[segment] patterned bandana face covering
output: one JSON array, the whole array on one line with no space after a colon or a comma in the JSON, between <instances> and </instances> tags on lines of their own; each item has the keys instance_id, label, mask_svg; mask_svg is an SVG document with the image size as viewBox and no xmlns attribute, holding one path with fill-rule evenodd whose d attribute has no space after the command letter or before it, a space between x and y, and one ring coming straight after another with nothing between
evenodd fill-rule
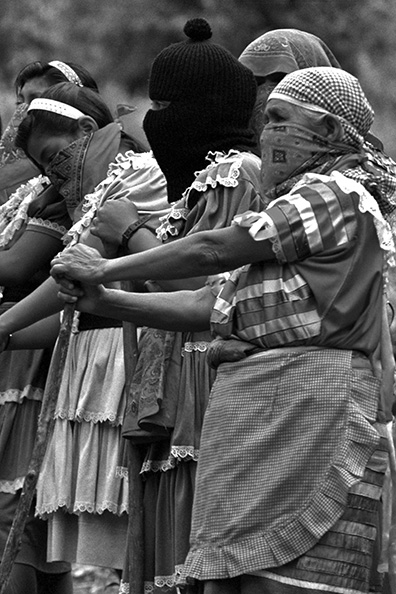
<instances>
[{"instance_id":1,"label":"patterned bandana face covering","mask_svg":"<svg viewBox=\"0 0 396 594\"><path fill-rule=\"evenodd\" d=\"M92 136L84 136L76 140L56 154L46 169L46 174L54 186L65 199L68 210L72 212L83 199L83 169L86 156Z\"/></svg>"},{"instance_id":2,"label":"patterned bandana face covering","mask_svg":"<svg viewBox=\"0 0 396 594\"><path fill-rule=\"evenodd\" d=\"M340 143L331 143L325 138L300 125L294 124L281 125L277 124L267 124L261 135L261 156L262 160L261 173L262 188L264 192L268 192L288 178L302 171L311 165L324 155L334 152L340 154L349 152L350 148Z\"/></svg>"}]
</instances>

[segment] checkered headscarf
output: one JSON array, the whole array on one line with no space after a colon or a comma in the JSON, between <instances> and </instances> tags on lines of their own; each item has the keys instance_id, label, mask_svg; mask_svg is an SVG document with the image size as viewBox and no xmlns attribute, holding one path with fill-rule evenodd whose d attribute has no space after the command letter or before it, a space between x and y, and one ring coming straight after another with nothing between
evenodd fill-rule
<instances>
[{"instance_id":1,"label":"checkered headscarf","mask_svg":"<svg viewBox=\"0 0 396 594\"><path fill-rule=\"evenodd\" d=\"M326 67L313 67L293 72L287 75L277 86L269 96L269 100L278 98L311 110L332 114L338 118L342 125L344 136L341 140L355 148L361 148L364 142L364 138L372 125L374 117L374 113L357 79L350 74L338 68Z\"/></svg>"}]
</instances>

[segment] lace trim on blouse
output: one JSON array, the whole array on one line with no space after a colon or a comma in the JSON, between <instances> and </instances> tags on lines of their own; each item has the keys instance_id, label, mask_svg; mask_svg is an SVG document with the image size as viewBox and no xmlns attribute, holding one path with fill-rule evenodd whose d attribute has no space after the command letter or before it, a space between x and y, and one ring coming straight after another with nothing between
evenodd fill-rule
<instances>
[{"instance_id":1,"label":"lace trim on blouse","mask_svg":"<svg viewBox=\"0 0 396 594\"><path fill-rule=\"evenodd\" d=\"M187 220L189 209L172 206L171 210L168 214L163 216L159 218L160 221L164 221L156 230L156 234L157 238L161 241L166 241L170 236L174 237L178 235L179 233L178 229L171 223L171 220L177 221L182 219Z\"/></svg>"},{"instance_id":2,"label":"lace trim on blouse","mask_svg":"<svg viewBox=\"0 0 396 594\"><path fill-rule=\"evenodd\" d=\"M0 480L0 492L13 494L17 492L18 490L22 489L25 477L19 477L12 480Z\"/></svg>"},{"instance_id":3,"label":"lace trim on blouse","mask_svg":"<svg viewBox=\"0 0 396 594\"><path fill-rule=\"evenodd\" d=\"M205 169L195 173L196 177L191 186L183 193L182 200L187 206L190 192L194 190L200 192L206 192L209 187L213 189L220 185L226 187L237 187L239 182L238 180L243 161L246 157L246 153L242 153L236 150L230 150L227 154L220 152L208 152L207 159L211 162ZM168 214L161 218L164 222L157 228L157 238L165 242L169 237L178 235L178 230L172 222L172 220L186 219L189 212L188 207L182 208L174 206ZM249 154L253 159L258 160L258 157ZM222 165L226 167L219 167Z\"/></svg>"},{"instance_id":4,"label":"lace trim on blouse","mask_svg":"<svg viewBox=\"0 0 396 594\"><path fill-rule=\"evenodd\" d=\"M0 208L0 248L3 248L9 244L16 232L20 230L23 225L28 219L27 211L32 200L38 196L44 188L46 183L48 183L48 178L41 175L21 185Z\"/></svg>"},{"instance_id":5,"label":"lace trim on blouse","mask_svg":"<svg viewBox=\"0 0 396 594\"><path fill-rule=\"evenodd\" d=\"M83 214L81 218L75 223L67 233L67 243L72 246L78 243L80 236L84 230L90 226L92 220L95 216L104 194L107 188L125 171L129 169L140 170L155 164L155 160L151 152L143 153L135 153L132 151L128 151L124 154L119 153L115 158L115 161L109 165L106 178L99 183L92 193L88 194L84 197L82 208Z\"/></svg>"},{"instance_id":6,"label":"lace trim on blouse","mask_svg":"<svg viewBox=\"0 0 396 594\"><path fill-rule=\"evenodd\" d=\"M54 222L40 218L37 218L33 217L28 220L29 225L32 225L44 227L52 230L59 234L62 238L65 236L67 232L67 228Z\"/></svg>"},{"instance_id":7,"label":"lace trim on blouse","mask_svg":"<svg viewBox=\"0 0 396 594\"><path fill-rule=\"evenodd\" d=\"M218 151L216 152L209 152L207 158L211 163L202 171L195 175L203 176L206 171L206 176L203 181L196 179L185 193L186 199L192 188L200 192L206 192L209 186L213 189L219 184L225 187L237 187L238 183L238 179L243 161L242 153L235 150L230 150L227 154ZM218 169L216 171L216 175L210 175L219 164L228 164L229 168L225 176L220 175L222 170Z\"/></svg>"}]
</instances>

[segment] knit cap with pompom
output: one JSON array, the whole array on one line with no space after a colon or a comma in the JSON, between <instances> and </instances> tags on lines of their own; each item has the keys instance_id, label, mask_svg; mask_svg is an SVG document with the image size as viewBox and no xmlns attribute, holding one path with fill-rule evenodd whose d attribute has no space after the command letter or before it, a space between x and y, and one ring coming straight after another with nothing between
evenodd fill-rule
<instances>
[{"instance_id":1,"label":"knit cap with pompom","mask_svg":"<svg viewBox=\"0 0 396 594\"><path fill-rule=\"evenodd\" d=\"M155 59L150 74L149 93L151 100L169 102L164 109L150 109L144 118L143 126L146 136L161 169L166 177L169 203L178 200L195 179L195 173L208 166L207 156L209 152L226 152L235 148L247 149L255 145L253 133L249 126L256 95L256 83L253 73L239 62L228 50L210 41L212 33L208 22L200 17L188 21L183 29L187 40L167 46Z\"/></svg>"},{"instance_id":2,"label":"knit cap with pompom","mask_svg":"<svg viewBox=\"0 0 396 594\"><path fill-rule=\"evenodd\" d=\"M184 27L184 32L188 39L171 45L166 48L157 56L152 65L149 86L149 95L151 99L170 101L178 99L196 98L200 96L217 95L223 93L235 97L237 103L243 105L246 98L250 96L253 83L250 71L245 67L226 49L209 41L212 36L212 31L208 22L202 18L195 18L188 21Z\"/></svg>"}]
</instances>

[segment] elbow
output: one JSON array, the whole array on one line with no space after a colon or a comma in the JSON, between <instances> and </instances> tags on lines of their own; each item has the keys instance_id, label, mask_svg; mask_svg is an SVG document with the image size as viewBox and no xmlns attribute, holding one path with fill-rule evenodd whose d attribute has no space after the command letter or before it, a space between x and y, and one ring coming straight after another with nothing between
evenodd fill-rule
<instances>
[{"instance_id":1,"label":"elbow","mask_svg":"<svg viewBox=\"0 0 396 594\"><path fill-rule=\"evenodd\" d=\"M226 252L221 244L207 235L206 238L202 238L198 244L194 259L196 263L198 273L202 275L210 275L215 274L229 270L232 265L228 260Z\"/></svg>"}]
</instances>

